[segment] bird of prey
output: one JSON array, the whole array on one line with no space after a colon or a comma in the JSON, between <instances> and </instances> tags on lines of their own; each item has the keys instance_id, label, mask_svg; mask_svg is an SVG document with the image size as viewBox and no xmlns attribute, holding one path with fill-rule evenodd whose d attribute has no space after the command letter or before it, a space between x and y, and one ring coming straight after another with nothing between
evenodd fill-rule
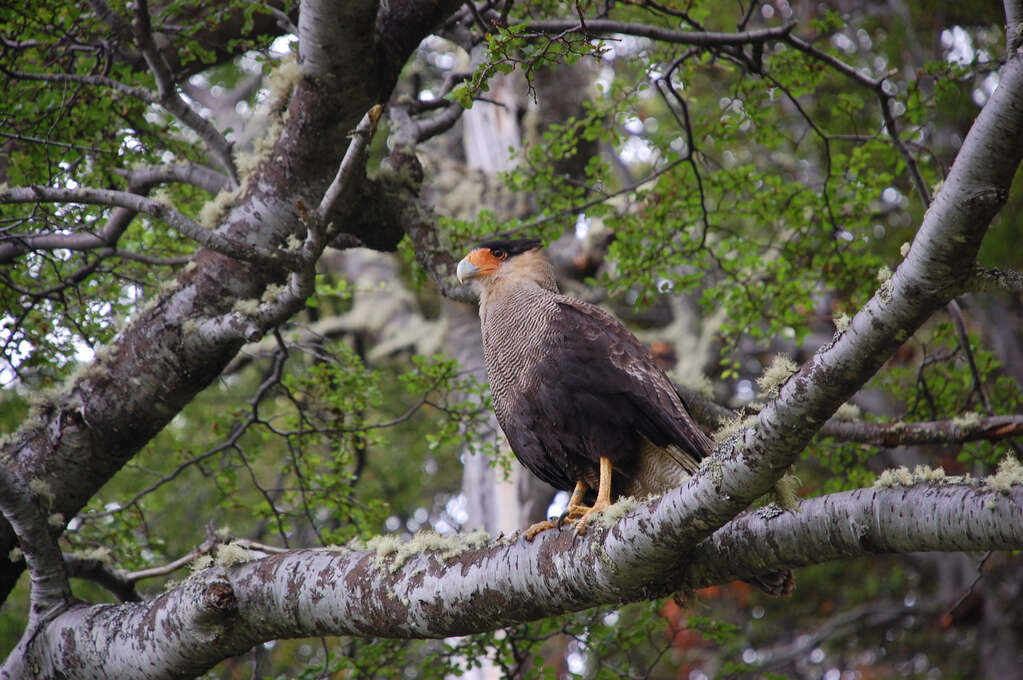
<instances>
[{"instance_id":1,"label":"bird of prey","mask_svg":"<svg viewBox=\"0 0 1023 680\"><path fill-rule=\"evenodd\" d=\"M474 248L456 267L459 281L469 281L478 292L484 355L496 416L515 455L526 468L557 489L572 491L565 517L576 522L577 531L582 534L593 513L607 509L617 497L658 494L683 484L713 448L709 438L699 429L669 379L657 365L649 350L609 313L589 303L560 294L552 267L538 239L494 240ZM543 521L526 530L527 539L554 525ZM597 492L591 508L583 504Z\"/></svg>"}]
</instances>

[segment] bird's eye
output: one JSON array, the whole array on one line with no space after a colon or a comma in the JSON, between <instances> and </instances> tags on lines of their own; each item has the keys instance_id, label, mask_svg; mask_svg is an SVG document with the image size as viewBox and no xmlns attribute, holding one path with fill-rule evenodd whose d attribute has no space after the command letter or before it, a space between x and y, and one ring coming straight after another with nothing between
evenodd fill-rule
<instances>
[{"instance_id":1,"label":"bird's eye","mask_svg":"<svg viewBox=\"0 0 1023 680\"><path fill-rule=\"evenodd\" d=\"M504 260L507 256L507 252L500 248L494 248L490 250L494 257L500 260Z\"/></svg>"}]
</instances>

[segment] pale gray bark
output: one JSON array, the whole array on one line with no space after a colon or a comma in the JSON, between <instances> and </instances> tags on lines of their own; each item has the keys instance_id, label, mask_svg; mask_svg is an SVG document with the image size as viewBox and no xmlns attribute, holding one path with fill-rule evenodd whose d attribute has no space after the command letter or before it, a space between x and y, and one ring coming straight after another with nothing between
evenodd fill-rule
<instances>
[{"instance_id":1,"label":"pale gray bark","mask_svg":"<svg viewBox=\"0 0 1023 680\"><path fill-rule=\"evenodd\" d=\"M59 395L40 404L19 430L5 440L3 449L10 473L25 486L47 490L32 490L45 522L47 513L71 517L127 461L223 369L244 342L254 340L301 308L311 289L314 262L325 244L309 237L317 235L301 219L300 206L318 206L350 144L348 136L380 95L378 78L392 81L384 87L389 92L401 64L396 58L395 44L403 48L402 63L430 26L403 21L397 3L379 17L389 45L375 44L372 26L344 22L323 8L330 4L310 0L302 6L303 29L311 62L309 75L294 84L283 115L283 132L273 143L273 163L261 162L216 229L199 231L194 223L160 204L133 194L82 189L72 196L57 188L4 188L0 194L13 200L68 200L122 206L128 210L115 226L123 230L135 210L147 210L212 248L197 252L194 266L181 271L175 285L130 320L109 348L101 348L94 363L63 387ZM402 232L360 222L350 208L332 216L335 228L347 230L357 240L392 249ZM8 522L0 526L0 588L7 594L24 566L9 559L17 541ZM453 4L425 2L424 16L449 12ZM334 62L317 61L315 48L327 44L335 55ZM292 235L307 240L298 253L280 247ZM372 59L353 54L367 44L377 51ZM363 11L375 12L376 3L361 3ZM32 551L37 542L27 541L21 547ZM356 11L355 3L346 3L347 11ZM324 75L331 64L339 70ZM42 553L27 560L32 566ZM264 295L273 284L275 295ZM357 175L351 185L365 181ZM352 147L366 139L358 136ZM245 260L261 262L251 267Z\"/></svg>"},{"instance_id":2,"label":"pale gray bark","mask_svg":"<svg viewBox=\"0 0 1023 680\"><path fill-rule=\"evenodd\" d=\"M22 540L36 582L33 604L55 605L6 660L2 677L188 677L259 641L279 637L343 633L397 636L443 636L477 631L599 604L639 599L800 564L880 551L1023 549L1022 493L1016 485L1009 494L962 486L859 491L807 501L799 515L760 513L729 521L771 486L820 427L931 314L968 285L980 241L1008 191L1023 152L1023 61L1015 52L1001 72L1000 85L977 119L901 266L836 339L821 349L759 414L756 424L722 447L686 485L605 526L596 521L584 537L549 531L533 543L496 541L450 557L414 550L402 564L392 555L341 551L297 551L237 566L207 570L150 603L89 606L70 603L47 541L42 511L19 506L25 488L46 484L50 511L71 515L227 364L244 340L257 337L300 307L311 269L290 278L291 287L256 317L233 310L236 301L260 299L270 284L288 275L282 267L267 271L207 249L196 255L196 267L124 329L117 341L51 403L41 404L34 417L4 446L13 493L3 509ZM295 86L274 156L287 162L263 163L215 233L228 246L241 240L257 249L275 248L289 236L304 235L299 205L318 206L334 175L349 132L373 104L390 93L399 69L420 37L455 4L390 2L375 15L376 3L338 4L306 0L300 16L304 78ZM440 242L428 213L411 200L391 209L425 248L419 253L433 274L450 282L451 255ZM351 212L336 216L359 239L392 238L366 229ZM3 587L9 590L20 568L3 564ZM383 36L368 62L363 48L371 35ZM6 526L0 556L16 543ZM306 258L323 245L307 241Z\"/></svg>"},{"instance_id":3,"label":"pale gray bark","mask_svg":"<svg viewBox=\"0 0 1023 680\"><path fill-rule=\"evenodd\" d=\"M3 669L3 677L20 677L29 662L37 665L38 677L117 678L123 679L189 677L266 639L327 635L442 637L477 632L598 605L656 597L784 567L877 553L934 550L1020 549L1023 545L1023 486L1014 486L1010 493L960 484L859 490L803 501L801 513L758 511L738 517L687 556L685 540L664 540L692 498L684 487L640 506L615 523L596 522L584 537L571 530L546 532L531 543L519 538L476 546L452 539L450 546L392 554L344 549L297 550L233 566L208 568L150 603L74 607L51 621L26 656L12 655ZM92 662L103 658L102 669Z\"/></svg>"}]
</instances>

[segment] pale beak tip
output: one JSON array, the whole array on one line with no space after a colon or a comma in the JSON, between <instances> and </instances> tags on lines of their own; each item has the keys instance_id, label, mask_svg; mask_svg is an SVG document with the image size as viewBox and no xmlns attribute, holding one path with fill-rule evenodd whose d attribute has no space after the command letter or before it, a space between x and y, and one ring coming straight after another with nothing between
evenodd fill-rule
<instances>
[{"instance_id":1,"label":"pale beak tip","mask_svg":"<svg viewBox=\"0 0 1023 680\"><path fill-rule=\"evenodd\" d=\"M472 278L479 272L479 269L471 262L468 259L464 258L457 264L456 275L459 281L463 283Z\"/></svg>"}]
</instances>

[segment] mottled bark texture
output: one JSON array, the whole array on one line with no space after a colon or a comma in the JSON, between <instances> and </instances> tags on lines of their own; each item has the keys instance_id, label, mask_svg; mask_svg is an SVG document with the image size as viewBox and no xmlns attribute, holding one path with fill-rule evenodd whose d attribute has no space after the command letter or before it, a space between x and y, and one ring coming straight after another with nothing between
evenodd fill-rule
<instances>
[{"instance_id":1,"label":"mottled bark texture","mask_svg":"<svg viewBox=\"0 0 1023 680\"><path fill-rule=\"evenodd\" d=\"M444 558L436 552L414 552L400 565L395 556L360 552L300 551L237 566L204 571L151 603L87 606L69 601L53 551L38 529L52 512L69 517L224 368L243 342L257 337L300 307L309 272L254 265L207 249L153 305L141 310L107 349L4 444L6 507L31 557L39 626L30 630L0 670L1 677L188 677L259 641L279 637L344 633L402 636L442 636L485 629L603 603L615 603L824 559L891 550L1023 548L1019 485L1004 498L998 491L958 486L858 491L806 502L800 515L760 513L729 521L769 488L821 426L931 314L969 284L979 243L1005 198L1023 152L1023 60L1014 50L1000 74L1000 83L967 136L949 175L932 203L904 262L839 336L818 352L759 414L756 424L723 446L686 485L603 525L595 522L587 536L550 532L531 544L493 542ZM308 0L300 5L299 26L302 77L292 89L271 161L259 165L214 233L262 250L278 249L292 236L304 239L314 227L303 222L330 183L348 144L347 134L373 105L389 97L400 68L420 38L459 2L330 2ZM405 224L430 272L450 284L450 261L427 212L411 192L389 194L391 224L362 220L353 212L360 203L341 197L330 219L355 241L391 248L401 235L393 223ZM0 530L0 588L9 593L23 566L7 561L16 539L9 523ZM234 310L237 300L260 300L270 285L288 282L291 288L262 314L250 317Z\"/></svg>"},{"instance_id":2,"label":"mottled bark texture","mask_svg":"<svg viewBox=\"0 0 1023 680\"><path fill-rule=\"evenodd\" d=\"M661 596L776 568L877 553L956 549L1019 548L1023 543L1023 486L1007 494L978 485L918 486L860 490L803 501L801 513L760 511L742 515L685 556L683 541L673 544L674 552L659 551L660 536L679 519L678 509L664 499L637 507L630 516L609 526L597 521L584 537L571 530L544 533L531 544L520 538L477 545L452 539L450 545L400 552L334 549L299 550L242 564L209 568L193 575L181 586L148 603L74 607L50 623L34 646L37 677L115 677L124 679L193 677L225 657L239 653L264 640L286 637L341 635L435 638L471 633L598 605ZM7 677L16 677L25 667L7 663ZM92 666L92 659L104 659L102 669Z\"/></svg>"},{"instance_id":3,"label":"mottled bark texture","mask_svg":"<svg viewBox=\"0 0 1023 680\"><path fill-rule=\"evenodd\" d=\"M41 512L74 516L94 493L200 391L218 375L245 341L255 339L302 307L299 295L253 319L231 311L239 300L260 300L269 285L286 283L289 272L282 267L258 266L206 249L195 257L196 266L181 273L176 286L138 314L111 345L98 352L95 362L51 400L39 406L26 424L3 447L12 475L44 485L49 503ZM429 8L422 22L401 22L400 9L417 3L390 3L381 11L374 1L336 3L309 1L302 4L299 22L302 77L293 88L284 116L283 131L273 146L272 162L263 162L246 181L245 190L212 234L262 250L280 249L290 235L303 236L302 207L317 206L349 144L347 135L369 109L392 89L401 65L432 26L427 20L448 12L459 3L418 3ZM329 217L352 237L380 248L393 248L403 234L399 228L383 234L378 225L352 218L350 202L340 201L342 207ZM8 522L0 526L0 590L6 597L25 565L7 558L17 543ZM397 50L406 50L399 60Z\"/></svg>"}]
</instances>

